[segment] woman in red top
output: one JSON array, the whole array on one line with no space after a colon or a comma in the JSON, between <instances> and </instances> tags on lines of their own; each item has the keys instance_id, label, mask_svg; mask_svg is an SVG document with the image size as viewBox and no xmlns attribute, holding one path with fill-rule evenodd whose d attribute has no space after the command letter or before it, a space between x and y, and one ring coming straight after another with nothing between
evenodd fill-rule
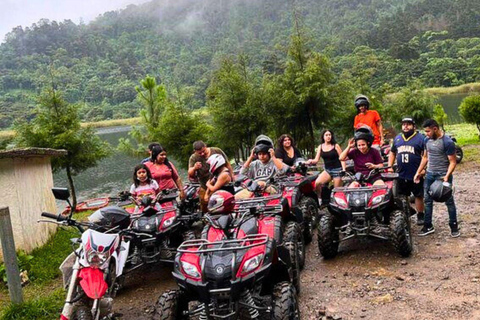
<instances>
[{"instance_id":1,"label":"woman in red top","mask_svg":"<svg viewBox=\"0 0 480 320\"><path fill-rule=\"evenodd\" d=\"M159 186L159 190L171 189L176 188L180 191L180 197L182 200L185 196L181 179L178 174L176 169L172 163L168 161L167 156L166 150L161 145L155 146L152 150L151 161L144 163L149 169L153 177L157 182Z\"/></svg>"}]
</instances>

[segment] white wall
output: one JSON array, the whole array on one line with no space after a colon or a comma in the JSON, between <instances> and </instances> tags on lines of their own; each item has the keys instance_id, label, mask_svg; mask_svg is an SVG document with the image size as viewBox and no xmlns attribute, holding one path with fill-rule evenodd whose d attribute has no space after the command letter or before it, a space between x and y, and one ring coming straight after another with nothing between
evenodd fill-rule
<instances>
[{"instance_id":1,"label":"white wall","mask_svg":"<svg viewBox=\"0 0 480 320\"><path fill-rule=\"evenodd\" d=\"M23 158L18 157L12 158L4 158L0 159L0 207L9 206L10 215L12 222L15 243L17 250L22 249L28 252L43 244L48 240L51 233L56 229L56 225L45 223L36 223L39 218L42 211L56 213L56 207L55 200L51 191L53 184L53 179L50 161L50 157L46 156L36 156ZM0 249L0 258L3 255Z\"/></svg>"}]
</instances>

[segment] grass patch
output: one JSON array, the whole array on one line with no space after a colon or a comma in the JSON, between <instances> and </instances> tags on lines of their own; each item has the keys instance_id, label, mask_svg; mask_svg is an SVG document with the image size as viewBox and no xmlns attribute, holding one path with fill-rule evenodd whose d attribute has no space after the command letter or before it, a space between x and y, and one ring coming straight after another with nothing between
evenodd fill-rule
<instances>
[{"instance_id":1,"label":"grass patch","mask_svg":"<svg viewBox=\"0 0 480 320\"><path fill-rule=\"evenodd\" d=\"M454 135L459 145L463 146L471 144L476 144L480 143L479 132L474 124L461 123L463 124L447 125L445 126L446 132Z\"/></svg>"},{"instance_id":2,"label":"grass patch","mask_svg":"<svg viewBox=\"0 0 480 320\"><path fill-rule=\"evenodd\" d=\"M467 83L469 84L464 84L459 86L451 87L439 87L427 88L424 90L431 94L438 95L458 94L465 93L480 92L480 83Z\"/></svg>"},{"instance_id":3,"label":"grass patch","mask_svg":"<svg viewBox=\"0 0 480 320\"><path fill-rule=\"evenodd\" d=\"M480 164L480 148L473 146L466 146L466 147L462 149L464 154L464 161L467 162L473 162L479 164Z\"/></svg>"},{"instance_id":4,"label":"grass patch","mask_svg":"<svg viewBox=\"0 0 480 320\"><path fill-rule=\"evenodd\" d=\"M36 298L29 300L21 304L15 305L11 304L4 308L0 318L0 320L49 320L58 318L62 307L64 303L65 293L62 288L58 288L51 293L42 293L36 296Z\"/></svg>"},{"instance_id":5,"label":"grass patch","mask_svg":"<svg viewBox=\"0 0 480 320\"><path fill-rule=\"evenodd\" d=\"M93 122L81 123L82 127L89 126L96 128L112 127L119 126L125 126L138 125L140 122L140 117L135 117L137 118L119 119L107 120L95 122Z\"/></svg>"}]
</instances>

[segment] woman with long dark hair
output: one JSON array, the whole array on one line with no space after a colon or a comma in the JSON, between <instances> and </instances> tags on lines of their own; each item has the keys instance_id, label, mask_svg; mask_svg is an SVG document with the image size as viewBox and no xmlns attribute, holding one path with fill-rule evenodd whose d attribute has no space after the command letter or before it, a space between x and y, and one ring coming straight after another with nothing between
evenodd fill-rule
<instances>
[{"instance_id":1,"label":"woman with long dark hair","mask_svg":"<svg viewBox=\"0 0 480 320\"><path fill-rule=\"evenodd\" d=\"M315 183L317 192L319 195L323 185L329 184L328 183L333 180L334 187L338 187L342 185L342 181L340 176L340 172L345 169L345 162L339 160L339 157L342 152L340 145L336 143L333 131L326 129L321 132L321 143L319 146L315 159L311 159L307 161L307 164L317 164L321 157L324 163L324 170L317 178Z\"/></svg>"},{"instance_id":2,"label":"woman with long dark hair","mask_svg":"<svg viewBox=\"0 0 480 320\"><path fill-rule=\"evenodd\" d=\"M288 134L282 134L277 141L277 147L275 151L275 157L280 160L285 164L289 166L293 166L297 158L301 158L302 156L301 152L295 147L295 142L292 136Z\"/></svg>"},{"instance_id":3,"label":"woman with long dark hair","mask_svg":"<svg viewBox=\"0 0 480 320\"><path fill-rule=\"evenodd\" d=\"M159 190L172 189L177 188L180 193L180 198L184 199L185 195L181 179L179 176L177 171L173 164L168 160L167 155L166 149L160 145L159 145L152 148L151 161L144 163L149 169L153 177L157 182L159 186Z\"/></svg>"}]
</instances>

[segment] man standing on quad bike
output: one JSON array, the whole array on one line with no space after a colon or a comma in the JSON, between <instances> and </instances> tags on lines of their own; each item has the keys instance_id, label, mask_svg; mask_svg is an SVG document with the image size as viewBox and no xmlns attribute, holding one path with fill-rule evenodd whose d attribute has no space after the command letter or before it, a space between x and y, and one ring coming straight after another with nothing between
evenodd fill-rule
<instances>
[{"instance_id":1,"label":"man standing on quad bike","mask_svg":"<svg viewBox=\"0 0 480 320\"><path fill-rule=\"evenodd\" d=\"M354 129L357 129L363 126L368 126L372 130L374 137L372 144L375 148L379 149L384 144L383 131L383 127L380 116L378 112L374 110L369 110L370 102L367 96L359 94L355 98L354 103L357 110L357 114L354 120Z\"/></svg>"},{"instance_id":2,"label":"man standing on quad bike","mask_svg":"<svg viewBox=\"0 0 480 320\"><path fill-rule=\"evenodd\" d=\"M438 123L434 119L429 119L424 122L423 126L427 137L425 151L422 160L414 178L415 183L419 183L422 171L428 163L424 186L425 206L425 222L419 236L425 236L429 234L434 233L435 229L432 223L433 201L445 202L449 213L449 224L451 231L451 236L456 237L460 236L457 219L457 214L452 189L453 172L456 166L455 144L439 127Z\"/></svg>"},{"instance_id":3,"label":"man standing on quad bike","mask_svg":"<svg viewBox=\"0 0 480 320\"><path fill-rule=\"evenodd\" d=\"M396 159L399 177L397 181L398 192L403 195L409 196L413 193L415 199L415 203L417 214L417 225L423 225L424 221L424 205L423 196L424 192L423 188L424 180L422 175L419 182L415 184L413 180L421 161L425 146L425 138L421 133L417 131L413 117L408 116L402 118L402 133L396 136L394 140L389 154L388 167L392 167ZM392 168L388 171L393 172Z\"/></svg>"},{"instance_id":4,"label":"man standing on quad bike","mask_svg":"<svg viewBox=\"0 0 480 320\"><path fill-rule=\"evenodd\" d=\"M219 154L223 156L225 160L226 166L230 173L233 173L233 169L230 164L227 157L223 151L219 148L212 147L208 147L203 141L197 141L193 143L194 153L190 156L189 163L188 176L190 180L197 181L199 182L201 186L199 190L200 203L201 211L205 213L207 210L207 202L205 202L205 194L207 189L206 184L211 177L207 160L211 155L215 154ZM233 179L233 176L230 177Z\"/></svg>"}]
</instances>

